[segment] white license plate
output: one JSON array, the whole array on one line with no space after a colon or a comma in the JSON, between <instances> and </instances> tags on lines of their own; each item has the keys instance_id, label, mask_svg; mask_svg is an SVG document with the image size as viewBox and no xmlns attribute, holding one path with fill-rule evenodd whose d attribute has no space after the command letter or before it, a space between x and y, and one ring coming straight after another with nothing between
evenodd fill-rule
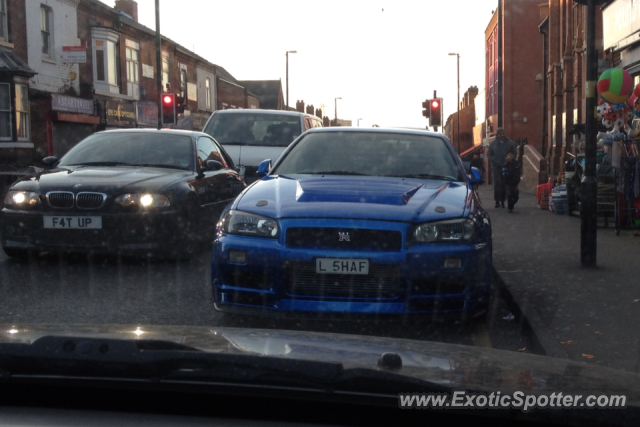
<instances>
[{"instance_id":1,"label":"white license plate","mask_svg":"<svg viewBox=\"0 0 640 427\"><path fill-rule=\"evenodd\" d=\"M44 224L44 228L49 229L102 229L102 218L99 216L43 216Z\"/></svg>"},{"instance_id":2,"label":"white license plate","mask_svg":"<svg viewBox=\"0 0 640 427\"><path fill-rule=\"evenodd\" d=\"M343 274L366 275L369 273L369 261L365 259L328 258L316 258L316 272L320 274Z\"/></svg>"}]
</instances>

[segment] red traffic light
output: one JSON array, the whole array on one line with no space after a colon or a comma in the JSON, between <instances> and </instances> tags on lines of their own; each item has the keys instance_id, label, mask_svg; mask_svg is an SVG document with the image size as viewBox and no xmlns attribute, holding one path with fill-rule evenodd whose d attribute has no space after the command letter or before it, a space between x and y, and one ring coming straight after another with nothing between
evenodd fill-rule
<instances>
[{"instance_id":1,"label":"red traffic light","mask_svg":"<svg viewBox=\"0 0 640 427\"><path fill-rule=\"evenodd\" d=\"M432 108L438 108L439 104L438 100L433 100L432 103Z\"/></svg>"},{"instance_id":2,"label":"red traffic light","mask_svg":"<svg viewBox=\"0 0 640 427\"><path fill-rule=\"evenodd\" d=\"M171 104L173 101L173 97L168 95L164 95L166 96L163 96L163 102L166 104Z\"/></svg>"}]
</instances>

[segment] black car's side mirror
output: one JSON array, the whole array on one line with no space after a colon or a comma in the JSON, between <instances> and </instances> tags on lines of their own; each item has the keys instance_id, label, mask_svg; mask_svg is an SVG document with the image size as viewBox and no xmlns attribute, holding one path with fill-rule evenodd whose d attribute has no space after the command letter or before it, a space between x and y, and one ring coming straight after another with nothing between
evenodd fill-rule
<instances>
[{"instance_id":1,"label":"black car's side mirror","mask_svg":"<svg viewBox=\"0 0 640 427\"><path fill-rule=\"evenodd\" d=\"M57 157L53 156L49 156L42 159L42 163L47 166L51 167L56 164L59 160Z\"/></svg>"},{"instance_id":2,"label":"black car's side mirror","mask_svg":"<svg viewBox=\"0 0 640 427\"><path fill-rule=\"evenodd\" d=\"M217 171L223 169L224 167L222 163L218 161L212 160L207 160L205 163L205 168L203 169L210 171Z\"/></svg>"}]
</instances>

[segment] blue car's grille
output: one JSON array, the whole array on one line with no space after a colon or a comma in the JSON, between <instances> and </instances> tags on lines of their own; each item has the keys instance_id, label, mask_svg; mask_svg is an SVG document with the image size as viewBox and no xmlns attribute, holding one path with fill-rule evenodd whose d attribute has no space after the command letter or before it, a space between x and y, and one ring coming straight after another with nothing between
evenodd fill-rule
<instances>
[{"instance_id":1,"label":"blue car's grille","mask_svg":"<svg viewBox=\"0 0 640 427\"><path fill-rule=\"evenodd\" d=\"M315 228L293 227L286 230L286 246L292 248L323 249L348 250L375 251L400 251L402 248L402 233L399 231L364 229L344 228Z\"/></svg>"},{"instance_id":2,"label":"blue car's grille","mask_svg":"<svg viewBox=\"0 0 640 427\"><path fill-rule=\"evenodd\" d=\"M290 268L289 279L287 285L287 291L288 295L309 296L367 298L388 298L397 296L400 282L400 266L388 265L370 264L369 275L317 274L315 263L293 263Z\"/></svg>"}]
</instances>

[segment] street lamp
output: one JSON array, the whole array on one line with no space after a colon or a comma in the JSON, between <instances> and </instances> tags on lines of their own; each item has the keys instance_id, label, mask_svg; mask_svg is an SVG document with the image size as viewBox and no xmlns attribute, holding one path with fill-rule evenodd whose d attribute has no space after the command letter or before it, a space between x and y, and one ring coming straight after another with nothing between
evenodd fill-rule
<instances>
[{"instance_id":1,"label":"street lamp","mask_svg":"<svg viewBox=\"0 0 640 427\"><path fill-rule=\"evenodd\" d=\"M357 126L359 127L360 120L364 120L362 118L358 118L357 121Z\"/></svg>"},{"instance_id":2,"label":"street lamp","mask_svg":"<svg viewBox=\"0 0 640 427\"><path fill-rule=\"evenodd\" d=\"M287 92L286 99L286 109L288 112L289 108L289 81L288 62L288 57L289 53L293 53L294 54L298 52L296 51L287 51L286 54L286 94Z\"/></svg>"},{"instance_id":3,"label":"street lamp","mask_svg":"<svg viewBox=\"0 0 640 427\"><path fill-rule=\"evenodd\" d=\"M337 111L337 100L340 99L340 100L343 98L339 97L337 97L334 99L335 105L335 126L338 126L338 121L337 123L338 118Z\"/></svg>"},{"instance_id":4,"label":"street lamp","mask_svg":"<svg viewBox=\"0 0 640 427\"><path fill-rule=\"evenodd\" d=\"M457 140L458 154L461 155L460 146L460 84L459 61L460 55L457 53L449 53L449 56L457 56L457 81L458 91L457 114L457 134L456 136Z\"/></svg>"}]
</instances>

